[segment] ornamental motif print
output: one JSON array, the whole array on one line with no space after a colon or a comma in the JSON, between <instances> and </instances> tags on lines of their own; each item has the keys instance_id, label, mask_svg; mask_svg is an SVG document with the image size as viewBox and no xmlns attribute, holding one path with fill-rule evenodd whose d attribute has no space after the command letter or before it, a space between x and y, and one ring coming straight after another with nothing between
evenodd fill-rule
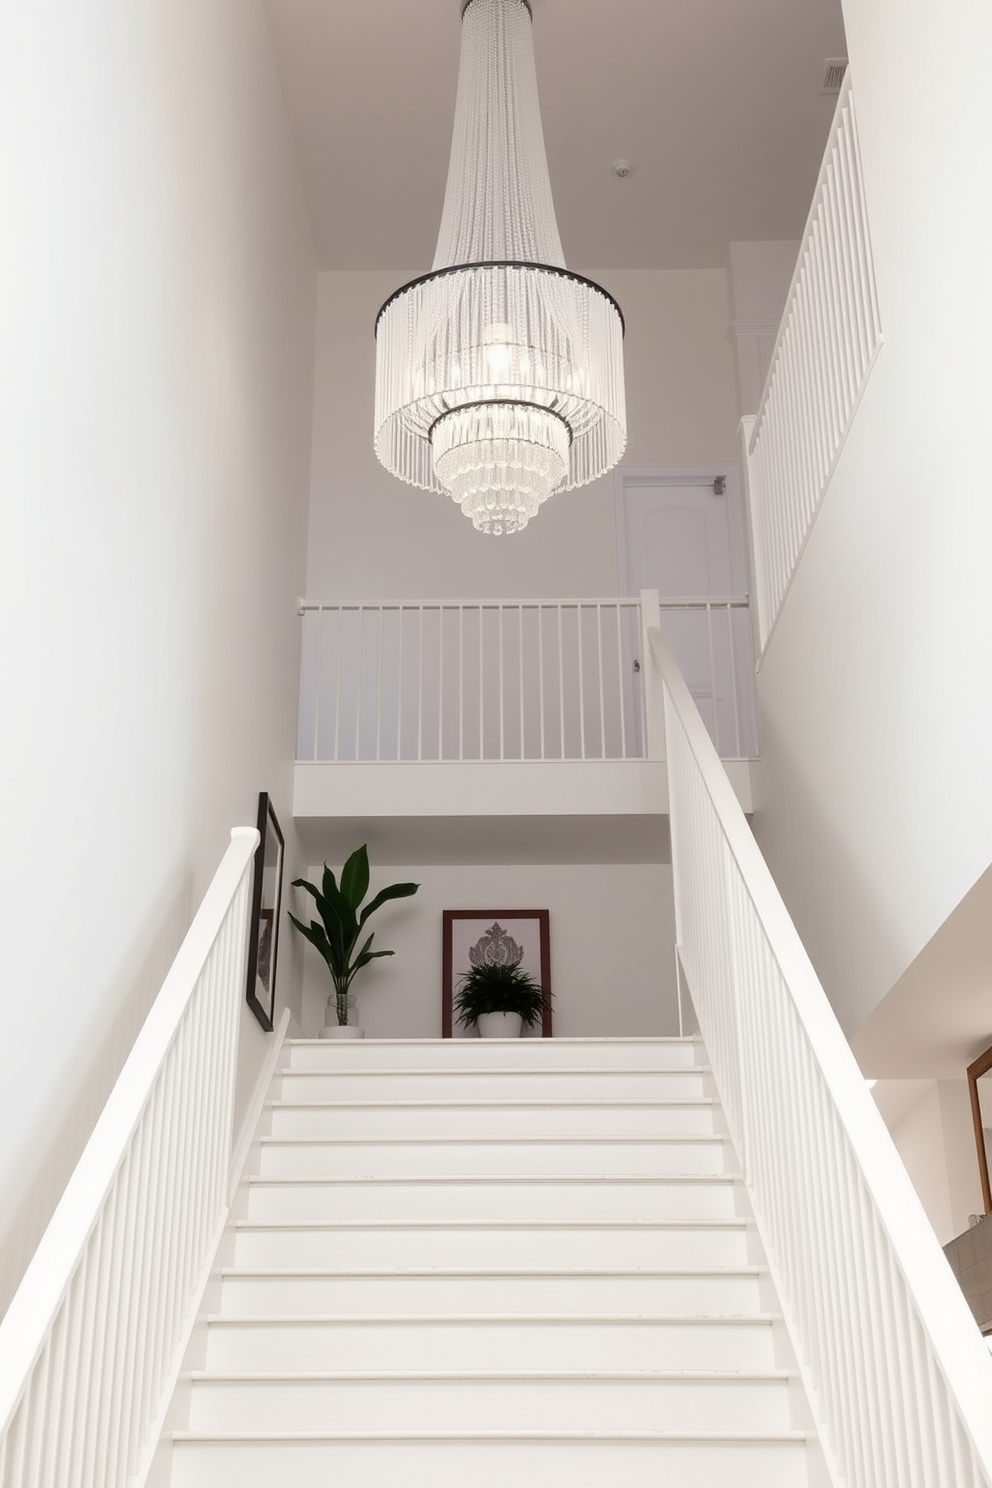
<instances>
[{"instance_id":1,"label":"ornamental motif print","mask_svg":"<svg viewBox=\"0 0 992 1488\"><path fill-rule=\"evenodd\" d=\"M469 950L469 961L473 967L485 964L515 966L523 959L524 949L495 921L492 926Z\"/></svg>"}]
</instances>

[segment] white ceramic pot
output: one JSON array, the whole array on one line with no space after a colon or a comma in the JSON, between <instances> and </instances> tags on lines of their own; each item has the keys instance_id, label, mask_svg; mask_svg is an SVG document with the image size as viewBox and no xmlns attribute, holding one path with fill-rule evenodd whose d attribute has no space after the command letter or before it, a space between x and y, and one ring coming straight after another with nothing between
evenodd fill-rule
<instances>
[{"instance_id":1,"label":"white ceramic pot","mask_svg":"<svg viewBox=\"0 0 992 1488\"><path fill-rule=\"evenodd\" d=\"M335 1023L325 1025L320 1032L320 1037L326 1039L360 1039L364 1037L364 1029L354 1025L340 1025Z\"/></svg>"},{"instance_id":2,"label":"white ceramic pot","mask_svg":"<svg viewBox=\"0 0 992 1488\"><path fill-rule=\"evenodd\" d=\"M479 1015L477 1022L480 1038L520 1038L523 1020L520 1014L511 1012L495 1012Z\"/></svg>"}]
</instances>

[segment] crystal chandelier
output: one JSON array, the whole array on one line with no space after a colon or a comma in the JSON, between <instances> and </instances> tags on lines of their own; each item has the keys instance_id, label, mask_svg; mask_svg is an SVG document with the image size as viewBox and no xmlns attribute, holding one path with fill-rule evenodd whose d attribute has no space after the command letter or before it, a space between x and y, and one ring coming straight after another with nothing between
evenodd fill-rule
<instances>
[{"instance_id":1,"label":"crystal chandelier","mask_svg":"<svg viewBox=\"0 0 992 1488\"><path fill-rule=\"evenodd\" d=\"M622 350L623 322L618 305L603 288L566 270L554 212L543 138L527 0L467 0L462 12L462 39L453 141L439 237L432 272L397 289L377 315L375 450L387 470L418 487L450 494L479 531L498 535L521 531L551 493L592 482L620 459L626 443Z\"/></svg>"}]
</instances>

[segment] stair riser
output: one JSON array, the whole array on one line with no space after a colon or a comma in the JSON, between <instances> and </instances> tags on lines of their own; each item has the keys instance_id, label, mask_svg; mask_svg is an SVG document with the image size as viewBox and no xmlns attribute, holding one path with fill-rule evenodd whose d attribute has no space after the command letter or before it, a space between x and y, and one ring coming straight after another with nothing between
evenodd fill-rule
<instances>
[{"instance_id":1,"label":"stair riser","mask_svg":"<svg viewBox=\"0 0 992 1488\"><path fill-rule=\"evenodd\" d=\"M573 1219L605 1219L730 1218L738 1213L739 1198L733 1183L708 1181L629 1184L621 1180L605 1183L571 1180L558 1183L427 1182L410 1184L384 1182L293 1183L256 1182L251 1185L246 1218L253 1221L293 1223L311 1221L410 1221L415 1220L479 1222L490 1221L550 1222L565 1217Z\"/></svg>"},{"instance_id":2,"label":"stair riser","mask_svg":"<svg viewBox=\"0 0 992 1488\"><path fill-rule=\"evenodd\" d=\"M619 1321L608 1319L595 1321L393 1321L213 1322L208 1331L207 1370L271 1372L429 1370L624 1370L766 1370L774 1367L772 1327L758 1322Z\"/></svg>"},{"instance_id":3,"label":"stair riser","mask_svg":"<svg viewBox=\"0 0 992 1488\"><path fill-rule=\"evenodd\" d=\"M397 1267L418 1268L467 1266L500 1267L535 1265L641 1267L739 1266L749 1263L752 1236L742 1225L704 1229L683 1228L507 1227L429 1227L409 1229L402 1226L280 1230L238 1228L234 1250L234 1265L244 1268L338 1268Z\"/></svg>"},{"instance_id":4,"label":"stair riser","mask_svg":"<svg viewBox=\"0 0 992 1488\"><path fill-rule=\"evenodd\" d=\"M284 1073L279 1083L283 1100L335 1100L464 1099L472 1100L535 1099L632 1099L697 1098L713 1093L709 1074L693 1069L650 1071L578 1070L564 1069L539 1071L516 1070L389 1071L361 1071L351 1070Z\"/></svg>"},{"instance_id":5,"label":"stair riser","mask_svg":"<svg viewBox=\"0 0 992 1488\"><path fill-rule=\"evenodd\" d=\"M538 1142L460 1141L375 1143L266 1141L260 1149L260 1171L263 1176L305 1176L452 1175L464 1173L469 1166L473 1175L586 1175L593 1173L613 1176L660 1175L695 1173L720 1174L732 1170L730 1145L716 1137L702 1141L604 1142Z\"/></svg>"},{"instance_id":6,"label":"stair riser","mask_svg":"<svg viewBox=\"0 0 992 1488\"><path fill-rule=\"evenodd\" d=\"M351 1488L381 1488L398 1483L410 1488L506 1488L508 1481L526 1488L567 1484L569 1488L602 1488L604 1481L620 1483L625 1488L657 1488L662 1482L687 1488L801 1488L806 1482L804 1446L790 1442L739 1444L568 1441L462 1443L401 1441L386 1443L177 1445L172 1488L271 1488L280 1484L299 1488L326 1488L330 1482Z\"/></svg>"},{"instance_id":7,"label":"stair riser","mask_svg":"<svg viewBox=\"0 0 992 1488\"><path fill-rule=\"evenodd\" d=\"M512 1061L514 1066L527 1068L597 1066L613 1069L628 1067L663 1069L693 1067L705 1061L701 1042L694 1040L599 1040L523 1039L509 1047L502 1041L457 1038L440 1040L404 1041L370 1040L336 1043L332 1041L297 1041L288 1043L290 1067L295 1070L362 1069L463 1068L470 1069L504 1067Z\"/></svg>"},{"instance_id":8,"label":"stair riser","mask_svg":"<svg viewBox=\"0 0 992 1488\"><path fill-rule=\"evenodd\" d=\"M207 1432L257 1431L263 1419L267 1430L285 1432L401 1431L492 1430L495 1422L507 1430L559 1431L608 1430L722 1431L779 1432L791 1429L788 1384L772 1379L761 1381L677 1380L645 1381L623 1380L556 1381L464 1380L338 1381L194 1382L192 1387L190 1429Z\"/></svg>"},{"instance_id":9,"label":"stair riser","mask_svg":"<svg viewBox=\"0 0 992 1488\"><path fill-rule=\"evenodd\" d=\"M376 1105L331 1104L315 1105L277 1103L269 1108L272 1135L281 1139L307 1138L368 1140L478 1138L482 1139L633 1136L711 1134L717 1130L715 1107L708 1101L665 1104L582 1103L562 1104L432 1104L426 1100L422 1104ZM339 1091L336 1101L344 1101Z\"/></svg>"},{"instance_id":10,"label":"stair riser","mask_svg":"<svg viewBox=\"0 0 992 1488\"><path fill-rule=\"evenodd\" d=\"M724 1314L742 1314L763 1311L759 1277L738 1276L718 1277L709 1274L697 1277L676 1274L669 1277L583 1277L477 1278L389 1277L224 1278L219 1309L226 1316L273 1314L311 1315L366 1314L490 1312L529 1313L564 1312L714 1312Z\"/></svg>"}]
</instances>

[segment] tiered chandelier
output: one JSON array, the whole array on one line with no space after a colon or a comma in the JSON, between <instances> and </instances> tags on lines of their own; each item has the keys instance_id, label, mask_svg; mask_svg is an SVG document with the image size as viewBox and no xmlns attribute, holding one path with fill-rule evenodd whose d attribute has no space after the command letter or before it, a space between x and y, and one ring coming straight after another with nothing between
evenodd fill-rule
<instances>
[{"instance_id":1,"label":"tiered chandelier","mask_svg":"<svg viewBox=\"0 0 992 1488\"><path fill-rule=\"evenodd\" d=\"M600 286L566 270L554 210L543 139L528 0L467 0L462 12L462 39L453 141L439 237L432 272L397 289L377 316L375 448L382 465L398 477L422 488L450 494L479 531L497 535L521 531L550 494L594 481L619 461L626 443L622 350L623 320L617 303Z\"/></svg>"}]
</instances>

